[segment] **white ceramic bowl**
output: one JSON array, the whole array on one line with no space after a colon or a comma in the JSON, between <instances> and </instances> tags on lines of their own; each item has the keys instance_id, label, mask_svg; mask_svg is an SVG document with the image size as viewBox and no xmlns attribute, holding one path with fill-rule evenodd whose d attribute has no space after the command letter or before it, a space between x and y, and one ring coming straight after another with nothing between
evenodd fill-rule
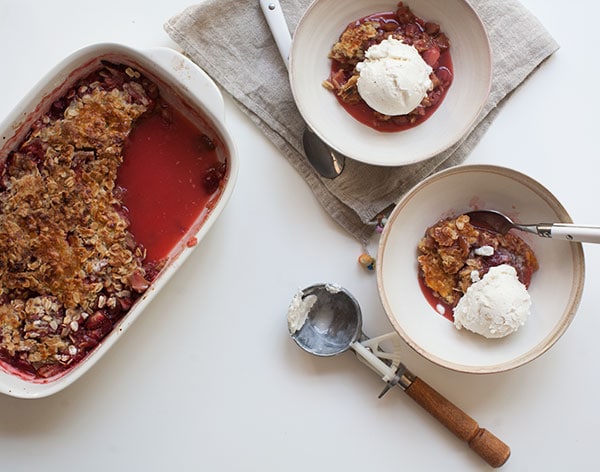
<instances>
[{"instance_id":1,"label":"white ceramic bowl","mask_svg":"<svg viewBox=\"0 0 600 472\"><path fill-rule=\"evenodd\" d=\"M416 186L403 197L392 213L381 237L377 261L378 290L385 310L395 330L416 351L434 363L458 371L474 373L500 372L515 368L535 359L550 348L566 330L574 316L580 300L584 284L584 257L581 244L542 238L530 234L518 233L533 249L539 261L539 270L534 273L529 289L532 300L532 311L527 323L516 332L502 339L487 339L463 329L458 331L449 320L436 312L424 297L418 282L417 244L424 235L427 228L441 219L476 209L494 209L504 212L519 222L572 222L567 212L556 198L538 182L514 170L494 166L475 165L455 167L433 175Z\"/></svg>"},{"instance_id":2,"label":"white ceramic bowl","mask_svg":"<svg viewBox=\"0 0 600 472\"><path fill-rule=\"evenodd\" d=\"M224 104L222 95L214 83L198 66L182 55L171 49L165 48L138 50L117 44L96 44L77 51L55 66L32 90L0 125L0 160L4 158L23 138L32 122L46 111L52 102L62 95L78 79L100 66L100 60L131 65L155 82L158 86L164 99L184 113L188 110L194 115L200 115L217 134L224 144L228 160L226 182L218 199L208 211L204 211L168 256L167 264L151 286L114 328L90 354L65 374L59 377L41 381L29 381L10 373L8 366L0 363L0 393L23 398L39 398L53 394L65 388L83 375L125 332L198 244L188 246L187 242L195 238L199 242L207 233L226 205L234 188L238 171L238 158L235 145L227 129L224 118Z\"/></svg>"},{"instance_id":3,"label":"white ceramic bowl","mask_svg":"<svg viewBox=\"0 0 600 472\"><path fill-rule=\"evenodd\" d=\"M426 20L438 22L451 41L451 53L454 69L454 80L443 102L428 120L412 129L395 133L379 132L358 122L345 111L333 94L322 86L322 82L329 77L330 69L329 51L349 23L374 13L396 10L398 1L394 0L315 0L302 17L294 34L290 56L290 80L295 101L304 119L317 135L336 150L355 160L375 165L396 166L422 161L449 148L468 132L476 120L489 94L492 68L490 47L486 32L477 14L465 0L410 0L404 3L418 16Z\"/></svg>"}]
</instances>

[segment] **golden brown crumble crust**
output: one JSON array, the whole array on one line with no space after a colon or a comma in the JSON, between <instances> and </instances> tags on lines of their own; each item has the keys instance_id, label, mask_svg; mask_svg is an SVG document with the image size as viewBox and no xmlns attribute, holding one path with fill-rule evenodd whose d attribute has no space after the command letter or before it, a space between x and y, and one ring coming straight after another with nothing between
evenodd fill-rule
<instances>
[{"instance_id":1,"label":"golden brown crumble crust","mask_svg":"<svg viewBox=\"0 0 600 472\"><path fill-rule=\"evenodd\" d=\"M106 331L105 319L130 305L135 292L141 292L148 286L142 264L145 254L134 242L115 187L115 183L125 141L135 121L150 108L152 100L139 82L123 80L116 88L107 87L105 81L98 80L81 86L59 118L48 113L34 125L30 134L18 149L8 157L2 175L2 189L0 196L0 353L32 367L38 375L47 376L57 372L50 366L70 364L96 343L94 330ZM99 77L109 77L117 72L109 70L101 73ZM137 74L128 68L127 77ZM87 323L88 330L81 329Z\"/></svg>"},{"instance_id":2,"label":"golden brown crumble crust","mask_svg":"<svg viewBox=\"0 0 600 472\"><path fill-rule=\"evenodd\" d=\"M378 34L379 22L368 21L348 27L342 34L339 39L334 45L329 53L329 57L340 62L355 65L359 62L365 59L364 54L369 45L369 41L375 39Z\"/></svg>"},{"instance_id":3,"label":"golden brown crumble crust","mask_svg":"<svg viewBox=\"0 0 600 472\"><path fill-rule=\"evenodd\" d=\"M503 235L473 226L468 215L461 215L455 218L444 219L427 229L425 236L418 244L420 274L426 285L445 302L454 307L472 283L471 273L476 270L482 278L490 267L506 263L515 267L522 283L528 285L533 272L538 269L538 262L532 249L520 238L510 233ZM491 256L476 255L475 250L484 246L491 246L495 253Z\"/></svg>"}]
</instances>

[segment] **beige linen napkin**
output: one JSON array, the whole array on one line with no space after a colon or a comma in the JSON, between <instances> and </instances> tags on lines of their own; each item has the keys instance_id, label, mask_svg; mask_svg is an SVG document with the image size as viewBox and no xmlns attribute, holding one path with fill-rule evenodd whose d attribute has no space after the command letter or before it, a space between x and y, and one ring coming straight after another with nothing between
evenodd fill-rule
<instances>
[{"instance_id":1,"label":"beige linen napkin","mask_svg":"<svg viewBox=\"0 0 600 472\"><path fill-rule=\"evenodd\" d=\"M345 229L365 244L372 234L375 226L368 223L381 212L399 200L403 193L432 172L462 162L484 134L496 115L503 100L545 59L558 49L558 45L534 16L516 0L469 0L486 26L493 53L493 83L489 98L474 128L456 146L426 161L401 167L378 167L347 159L343 173L334 180L323 179L316 174L304 156L300 137L305 125L294 103L285 67L260 9L258 0L241 2L237 0L205 0L201 3L189 7L166 23L164 28L174 41L230 95L281 151L307 182L326 211ZM311 0L281 0L282 8L292 32Z\"/></svg>"}]
</instances>

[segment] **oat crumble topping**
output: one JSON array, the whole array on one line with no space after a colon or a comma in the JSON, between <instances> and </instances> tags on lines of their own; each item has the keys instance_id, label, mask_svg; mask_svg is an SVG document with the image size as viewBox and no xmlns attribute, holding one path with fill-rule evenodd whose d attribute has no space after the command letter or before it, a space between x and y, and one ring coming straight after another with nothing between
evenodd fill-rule
<instances>
[{"instance_id":1,"label":"oat crumble topping","mask_svg":"<svg viewBox=\"0 0 600 472\"><path fill-rule=\"evenodd\" d=\"M136 71L128 67L107 65L82 81L54 104L51 110L34 124L29 135L1 166L0 191L0 357L39 377L53 376L80 359L102 339L148 285L153 276L144 267L144 250L135 243L115 184L125 141L137 119L153 108L156 88Z\"/></svg>"},{"instance_id":2,"label":"oat crumble topping","mask_svg":"<svg viewBox=\"0 0 600 472\"><path fill-rule=\"evenodd\" d=\"M538 262L532 249L519 237L510 233L504 235L473 226L468 215L459 215L458 217L441 220L429 228L418 244L418 261L420 274L426 286L444 302L453 307L459 300L473 282L472 274L476 270L481 278L493 266L508 264L516 269L519 279L524 285L528 286L532 275L538 268ZM479 251L479 248L493 248L492 256L486 251Z\"/></svg>"}]
</instances>

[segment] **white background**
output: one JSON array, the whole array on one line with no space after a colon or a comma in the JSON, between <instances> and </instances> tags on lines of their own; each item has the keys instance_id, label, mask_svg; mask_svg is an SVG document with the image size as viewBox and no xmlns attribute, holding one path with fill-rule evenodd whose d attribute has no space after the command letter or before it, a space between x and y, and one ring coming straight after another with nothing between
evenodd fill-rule
<instances>
[{"instance_id":1,"label":"white background","mask_svg":"<svg viewBox=\"0 0 600 472\"><path fill-rule=\"evenodd\" d=\"M377 400L383 383L349 353L333 359L314 358L299 350L287 336L285 316L290 299L298 289L320 280L341 283L354 293L362 305L366 331L371 337L391 330L378 298L374 274L363 271L355 261L362 248L325 215L301 177L226 97L226 118L239 148L241 164L238 184L229 205L200 246L125 336L89 373L63 392L41 400L22 400L0 396L0 471L128 470L283 471L486 470L487 466L398 389ZM596 287L600 269L600 248L588 244L585 248L587 281L580 308L569 330L550 351L537 360L512 372L485 376L461 375L431 364L403 346L404 362L409 368L509 444L513 452L503 471L597 470L600 390L599 293ZM597 27L600 9L594 1L522 0L561 44L561 49L513 95L467 162L497 164L515 168L539 180L562 201L575 221L599 225L598 198L598 53ZM5 116L28 90L58 61L81 46L101 41L122 42L135 47L174 46L161 25L189 4L189 0L101 2L2 0L0 4L0 116ZM243 0L239 8L249 8L250 2Z\"/></svg>"}]
</instances>

